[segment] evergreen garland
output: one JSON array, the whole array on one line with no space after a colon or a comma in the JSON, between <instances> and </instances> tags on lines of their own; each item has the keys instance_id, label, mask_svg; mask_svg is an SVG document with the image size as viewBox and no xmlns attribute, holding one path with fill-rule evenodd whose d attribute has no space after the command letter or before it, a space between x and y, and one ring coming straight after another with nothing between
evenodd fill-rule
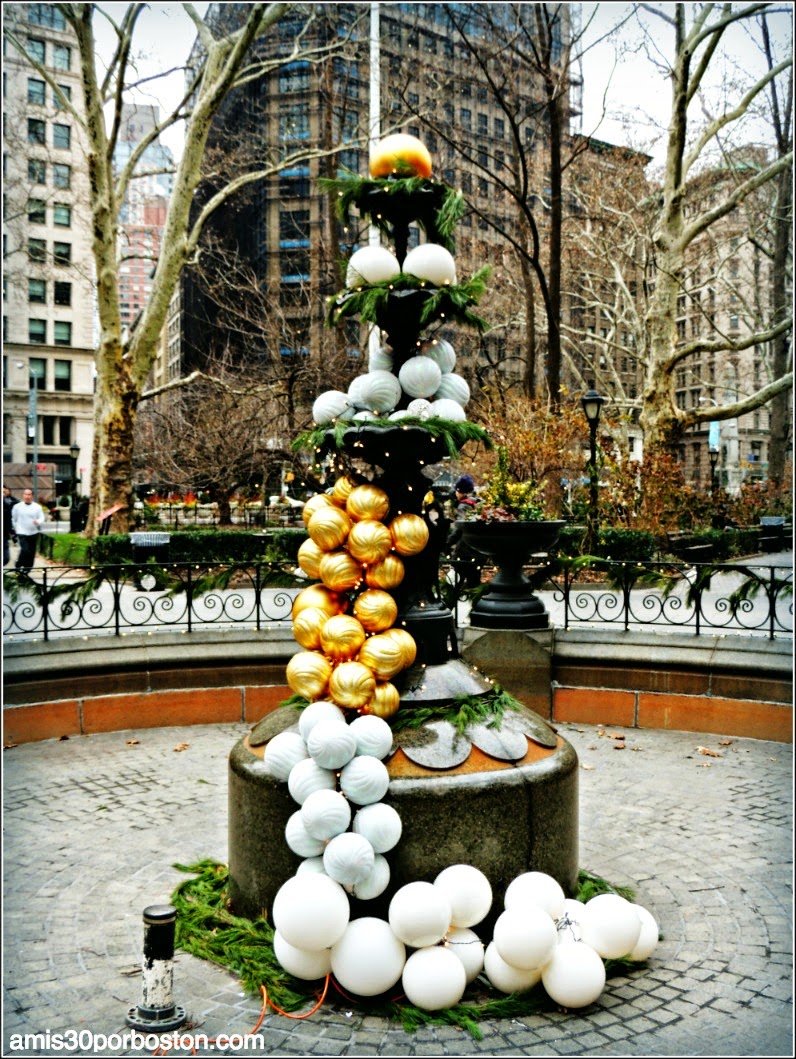
<instances>
[{"instance_id":1,"label":"evergreen garland","mask_svg":"<svg viewBox=\"0 0 796 1059\"><path fill-rule=\"evenodd\" d=\"M463 446L470 441L482 442L487 450L492 448L491 439L486 429L472 422L447 420L436 417L425 419L408 416L397 421L386 419L368 420L358 426L350 420L336 420L333 426L319 426L299 435L290 446L293 451L329 449L342 450L348 440L346 434L360 430L387 429L392 430L405 427L420 427L444 442L447 456L456 457Z\"/></svg>"}]
</instances>

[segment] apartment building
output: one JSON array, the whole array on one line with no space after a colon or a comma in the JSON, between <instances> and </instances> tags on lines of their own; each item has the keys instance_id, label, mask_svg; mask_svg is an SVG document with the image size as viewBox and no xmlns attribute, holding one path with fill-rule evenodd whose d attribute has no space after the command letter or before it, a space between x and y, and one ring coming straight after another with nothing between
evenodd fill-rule
<instances>
[{"instance_id":1,"label":"apartment building","mask_svg":"<svg viewBox=\"0 0 796 1059\"><path fill-rule=\"evenodd\" d=\"M87 173L81 129L76 117L83 105L76 43L57 5L22 3L3 5L3 180L3 458L5 464L55 464L56 493L70 493L78 481L81 494L88 494L93 438L94 353L94 282ZM12 38L27 52L22 55Z\"/></svg>"}]
</instances>

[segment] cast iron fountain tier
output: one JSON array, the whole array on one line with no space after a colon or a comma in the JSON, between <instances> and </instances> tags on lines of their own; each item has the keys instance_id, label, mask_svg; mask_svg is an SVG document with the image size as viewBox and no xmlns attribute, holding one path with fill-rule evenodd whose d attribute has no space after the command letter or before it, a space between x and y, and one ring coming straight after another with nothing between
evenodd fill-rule
<instances>
[{"instance_id":1,"label":"cast iron fountain tier","mask_svg":"<svg viewBox=\"0 0 796 1059\"><path fill-rule=\"evenodd\" d=\"M523 706L488 716L488 705L495 696L494 684L460 658L453 615L438 593L439 558L449 529L440 512L423 504L431 482L424 472L448 454L444 440L421 425L396 424L387 426L353 425L337 438L329 431L323 446L329 452L337 447L360 472L389 495L391 509L421 515L429 527L429 543L419 555L405 558L405 579L393 593L399 608L396 624L409 630L418 647L416 663L393 680L401 695L400 711L393 720L394 741L387 763L391 783L385 800L397 810L404 825L399 845L387 855L392 883L381 899L355 903L354 915L384 915L392 893L408 882L433 879L443 868L462 862L480 868L491 881L498 911L507 885L523 871L536 870L554 876L571 895L577 880L577 758L573 748L537 714ZM280 886L296 872L301 860L285 845L285 825L297 808L285 785L268 775L263 764L264 747L277 733L297 725L299 709L286 705L270 714L233 748L230 758L229 807L230 898L237 913L249 916L266 915ZM434 290L393 290L376 321L392 351L396 375L406 359L416 354L424 306ZM426 233L435 231L427 194L390 200L389 189L381 183L360 202L362 212L375 211L389 218L399 262L403 263L410 223L419 218ZM461 732L449 721L433 714L465 697L481 699L486 716ZM401 728L400 718L421 709L430 717L418 727ZM341 306L350 295L344 292L336 301ZM429 183L437 202L439 186Z\"/></svg>"}]
</instances>

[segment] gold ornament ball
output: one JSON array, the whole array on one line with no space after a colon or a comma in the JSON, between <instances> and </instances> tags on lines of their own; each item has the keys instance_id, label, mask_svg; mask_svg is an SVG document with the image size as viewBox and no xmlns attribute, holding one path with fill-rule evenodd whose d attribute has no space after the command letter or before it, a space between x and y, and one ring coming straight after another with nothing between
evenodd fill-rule
<instances>
[{"instance_id":1,"label":"gold ornament ball","mask_svg":"<svg viewBox=\"0 0 796 1059\"><path fill-rule=\"evenodd\" d=\"M357 709L363 707L372 699L376 686L376 679L372 671L365 665L357 661L341 662L332 672L329 682L329 696L336 704L346 708Z\"/></svg>"},{"instance_id":2,"label":"gold ornament ball","mask_svg":"<svg viewBox=\"0 0 796 1059\"><path fill-rule=\"evenodd\" d=\"M419 515L408 513L404 513L396 516L390 523L389 527L396 551L400 554L406 556L416 555L423 551L429 539L429 529L424 519Z\"/></svg>"},{"instance_id":3,"label":"gold ornament ball","mask_svg":"<svg viewBox=\"0 0 796 1059\"><path fill-rule=\"evenodd\" d=\"M326 587L337 592L344 592L356 587L361 583L363 576L362 564L356 561L347 551L341 550L325 553L320 561L319 568L320 577Z\"/></svg>"},{"instance_id":4,"label":"gold ornament ball","mask_svg":"<svg viewBox=\"0 0 796 1059\"><path fill-rule=\"evenodd\" d=\"M384 635L391 638L400 645L404 655L404 668L413 664L417 655L417 647L415 639L407 630L400 628L390 628L385 631Z\"/></svg>"},{"instance_id":5,"label":"gold ornament ball","mask_svg":"<svg viewBox=\"0 0 796 1059\"><path fill-rule=\"evenodd\" d=\"M320 493L314 495L306 501L302 510L302 518L306 526L312 515L321 508L333 506L333 502L330 496L324 493Z\"/></svg>"},{"instance_id":6,"label":"gold ornament ball","mask_svg":"<svg viewBox=\"0 0 796 1059\"><path fill-rule=\"evenodd\" d=\"M354 488L349 495L346 504L346 510L353 521L359 521L365 519L383 520L389 511L389 499L386 493L379 487L369 484L363 484Z\"/></svg>"},{"instance_id":7,"label":"gold ornament ball","mask_svg":"<svg viewBox=\"0 0 796 1059\"><path fill-rule=\"evenodd\" d=\"M324 695L334 670L331 663L321 652L311 651L302 651L293 656L288 663L286 669L287 682L295 694L300 695L311 701Z\"/></svg>"},{"instance_id":8,"label":"gold ornament ball","mask_svg":"<svg viewBox=\"0 0 796 1059\"><path fill-rule=\"evenodd\" d=\"M318 650L321 646L321 629L330 618L328 614L316 607L307 607L298 612L293 621L293 635L300 646L308 650Z\"/></svg>"},{"instance_id":9,"label":"gold ornament ball","mask_svg":"<svg viewBox=\"0 0 796 1059\"><path fill-rule=\"evenodd\" d=\"M352 526L346 542L346 547L350 554L361 563L372 564L381 561L392 551L393 541L390 531L382 522L371 519L363 519Z\"/></svg>"},{"instance_id":10,"label":"gold ornament ball","mask_svg":"<svg viewBox=\"0 0 796 1059\"><path fill-rule=\"evenodd\" d=\"M392 716L398 711L400 704L400 694L393 684L389 682L377 682L374 693L364 712L386 719Z\"/></svg>"},{"instance_id":11,"label":"gold ornament ball","mask_svg":"<svg viewBox=\"0 0 796 1059\"><path fill-rule=\"evenodd\" d=\"M332 489L331 496L332 501L338 506L345 507L348 497L357 484L352 478L347 475L343 475L336 480Z\"/></svg>"},{"instance_id":12,"label":"gold ornament ball","mask_svg":"<svg viewBox=\"0 0 796 1059\"><path fill-rule=\"evenodd\" d=\"M326 655L335 662L351 660L364 644L366 637L365 629L355 617L347 615L340 615L327 619L320 632L321 648Z\"/></svg>"},{"instance_id":13,"label":"gold ornament ball","mask_svg":"<svg viewBox=\"0 0 796 1059\"><path fill-rule=\"evenodd\" d=\"M306 539L300 546L297 553L298 563L300 567L308 576L315 579L319 578L319 564L321 557L325 554L312 539Z\"/></svg>"},{"instance_id":14,"label":"gold ornament ball","mask_svg":"<svg viewBox=\"0 0 796 1059\"><path fill-rule=\"evenodd\" d=\"M329 505L321 508L311 515L307 528L310 538L325 552L329 552L338 548L344 543L352 525L351 520L343 510L333 505Z\"/></svg>"},{"instance_id":15,"label":"gold ornament ball","mask_svg":"<svg viewBox=\"0 0 796 1059\"><path fill-rule=\"evenodd\" d=\"M393 624L397 616L398 610L396 602L388 592L380 589L367 589L356 598L353 607L354 614L368 632L379 632L389 629Z\"/></svg>"},{"instance_id":16,"label":"gold ornament ball","mask_svg":"<svg viewBox=\"0 0 796 1059\"><path fill-rule=\"evenodd\" d=\"M365 580L370 588L384 588L388 589L395 588L403 581L405 572L404 563L400 556L390 554L379 563L374 563L365 570Z\"/></svg>"},{"instance_id":17,"label":"gold ornament ball","mask_svg":"<svg viewBox=\"0 0 796 1059\"><path fill-rule=\"evenodd\" d=\"M376 634L367 639L359 653L357 660L370 668L379 680L388 680L404 669L404 652L400 643L385 634Z\"/></svg>"},{"instance_id":18,"label":"gold ornament ball","mask_svg":"<svg viewBox=\"0 0 796 1059\"><path fill-rule=\"evenodd\" d=\"M339 595L322 585L311 585L301 591L296 597L292 607L291 615L294 620L298 613L304 609L310 607L321 609L329 617L342 612L347 606L347 601L341 599Z\"/></svg>"}]
</instances>

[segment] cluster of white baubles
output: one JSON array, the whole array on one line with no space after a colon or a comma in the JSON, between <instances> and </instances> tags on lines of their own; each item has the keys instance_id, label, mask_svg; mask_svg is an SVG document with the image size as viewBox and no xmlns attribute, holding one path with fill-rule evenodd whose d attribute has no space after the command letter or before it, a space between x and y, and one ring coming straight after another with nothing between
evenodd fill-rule
<instances>
[{"instance_id":1,"label":"cluster of white baubles","mask_svg":"<svg viewBox=\"0 0 796 1059\"><path fill-rule=\"evenodd\" d=\"M450 343L440 337L418 342L417 355L406 360L395 375L392 351L387 345L370 352L368 373L355 377L347 392L332 389L323 393L313 403L313 419L320 426L328 425L337 420L364 420L386 417L400 419L409 416L423 418L435 417L462 422L467 418L464 409L470 398L469 385L463 377L455 373L456 355ZM449 251L438 244L425 243L406 253L402 271L396 258L387 248L376 246L364 247L354 253L349 261L346 284L350 290L388 281L401 274L410 275L422 284L444 287L456 283L455 261ZM395 410L405 396L410 398L407 408Z\"/></svg>"}]
</instances>

